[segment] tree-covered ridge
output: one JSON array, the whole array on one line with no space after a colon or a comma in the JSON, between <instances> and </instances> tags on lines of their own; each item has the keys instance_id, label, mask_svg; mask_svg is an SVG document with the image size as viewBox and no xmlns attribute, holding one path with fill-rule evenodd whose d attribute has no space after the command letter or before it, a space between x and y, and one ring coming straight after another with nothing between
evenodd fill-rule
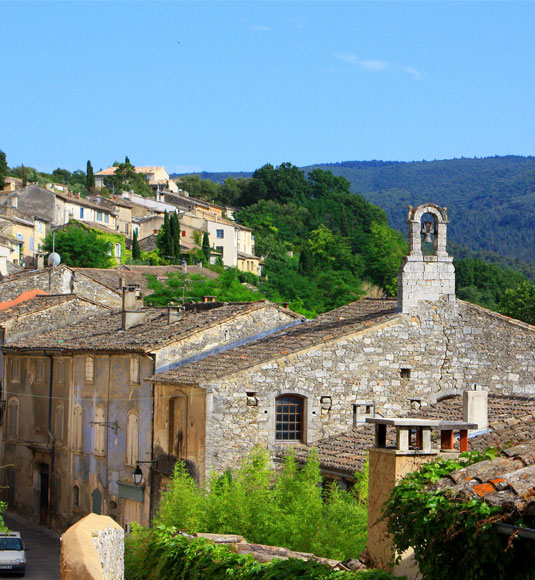
<instances>
[{"instance_id":1,"label":"tree-covered ridge","mask_svg":"<svg viewBox=\"0 0 535 580\"><path fill-rule=\"evenodd\" d=\"M351 191L362 194L367 200L384 208L392 227L405 232L405 210L408 205L415 206L430 200L447 208L451 223L448 232L449 239L476 251L495 252L514 260L520 259L535 264L535 157L506 156L477 159L466 158L425 162L363 162L351 161L334 164L313 165L304 169L308 172L320 168L327 169L351 182Z\"/></svg>"}]
</instances>

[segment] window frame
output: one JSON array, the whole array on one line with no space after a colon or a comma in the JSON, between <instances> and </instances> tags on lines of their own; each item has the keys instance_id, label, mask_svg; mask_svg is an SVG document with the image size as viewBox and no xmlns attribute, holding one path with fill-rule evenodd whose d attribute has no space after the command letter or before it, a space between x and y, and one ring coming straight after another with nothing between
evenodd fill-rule
<instances>
[{"instance_id":1,"label":"window frame","mask_svg":"<svg viewBox=\"0 0 535 580\"><path fill-rule=\"evenodd\" d=\"M19 400L15 397L13 397L8 400L7 407L7 418L6 439L12 441L18 440L19 433L20 405ZM13 414L13 409L16 408L15 414Z\"/></svg>"},{"instance_id":2,"label":"window frame","mask_svg":"<svg viewBox=\"0 0 535 580\"><path fill-rule=\"evenodd\" d=\"M139 418L137 410L129 410L127 417L126 451L125 464L132 466L136 466L139 459Z\"/></svg>"},{"instance_id":3,"label":"window frame","mask_svg":"<svg viewBox=\"0 0 535 580\"><path fill-rule=\"evenodd\" d=\"M82 453L83 449L83 409L81 404L75 404L73 411L73 417L72 440L72 448L73 452L78 453Z\"/></svg>"},{"instance_id":4,"label":"window frame","mask_svg":"<svg viewBox=\"0 0 535 580\"><path fill-rule=\"evenodd\" d=\"M274 440L276 444L285 444L306 443L306 406L307 398L301 395L294 393L282 393L275 398L275 407ZM285 434L298 434L298 437L284 437ZM287 419L283 419L286 413ZM287 428L282 427L287 424Z\"/></svg>"},{"instance_id":5,"label":"window frame","mask_svg":"<svg viewBox=\"0 0 535 580\"><path fill-rule=\"evenodd\" d=\"M93 355L86 355L85 360L85 383L94 383L95 373L95 359Z\"/></svg>"},{"instance_id":6,"label":"window frame","mask_svg":"<svg viewBox=\"0 0 535 580\"><path fill-rule=\"evenodd\" d=\"M105 409L103 404L98 404L95 410L94 433L94 454L100 456L104 456L106 453L106 440L107 432L106 434L105 415Z\"/></svg>"}]
</instances>

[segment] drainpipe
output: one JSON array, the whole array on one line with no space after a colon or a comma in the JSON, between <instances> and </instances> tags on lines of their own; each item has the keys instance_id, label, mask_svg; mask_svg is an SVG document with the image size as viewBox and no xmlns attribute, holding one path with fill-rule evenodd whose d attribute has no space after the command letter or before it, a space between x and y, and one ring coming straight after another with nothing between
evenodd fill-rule
<instances>
[{"instance_id":1,"label":"drainpipe","mask_svg":"<svg viewBox=\"0 0 535 580\"><path fill-rule=\"evenodd\" d=\"M47 431L52 443L51 448L50 471L48 489L48 498L47 521L47 526L51 529L51 495L52 485L55 463L55 438L52 432L52 406L53 384L53 356L45 353L43 354L50 360L49 381L49 390L48 413L48 422Z\"/></svg>"}]
</instances>

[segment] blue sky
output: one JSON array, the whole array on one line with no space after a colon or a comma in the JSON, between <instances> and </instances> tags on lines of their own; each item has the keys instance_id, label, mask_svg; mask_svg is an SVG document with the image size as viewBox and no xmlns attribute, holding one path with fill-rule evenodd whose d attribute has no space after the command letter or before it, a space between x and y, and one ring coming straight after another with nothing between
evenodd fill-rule
<instances>
[{"instance_id":1,"label":"blue sky","mask_svg":"<svg viewBox=\"0 0 535 580\"><path fill-rule=\"evenodd\" d=\"M83 168L89 158L97 171L126 156L136 165L164 165L169 172L253 170L268 162L276 165L286 160L297 165L348 160L412 160L516 154L535 155L535 2L436 2L285 1L65 2L0 2L0 48L3 84L0 100L0 148L6 152L9 166L24 163L46 172L58 167Z\"/></svg>"}]
</instances>

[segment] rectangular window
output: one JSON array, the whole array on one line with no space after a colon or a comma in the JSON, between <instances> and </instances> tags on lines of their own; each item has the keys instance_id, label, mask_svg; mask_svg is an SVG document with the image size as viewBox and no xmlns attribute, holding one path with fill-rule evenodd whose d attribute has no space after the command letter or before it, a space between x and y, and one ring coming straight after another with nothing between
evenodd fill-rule
<instances>
[{"instance_id":1,"label":"rectangular window","mask_svg":"<svg viewBox=\"0 0 535 580\"><path fill-rule=\"evenodd\" d=\"M32 235L30 238L30 250L33 251L34 249L34 238Z\"/></svg>"},{"instance_id":2,"label":"rectangular window","mask_svg":"<svg viewBox=\"0 0 535 580\"><path fill-rule=\"evenodd\" d=\"M86 358L85 371L86 382L93 382L94 380L94 360L93 356L88 355Z\"/></svg>"},{"instance_id":3,"label":"rectangular window","mask_svg":"<svg viewBox=\"0 0 535 580\"><path fill-rule=\"evenodd\" d=\"M20 382L21 378L21 362L20 358L12 358L11 361L11 378L13 382Z\"/></svg>"},{"instance_id":4,"label":"rectangular window","mask_svg":"<svg viewBox=\"0 0 535 580\"><path fill-rule=\"evenodd\" d=\"M223 258L224 250L223 246L216 246L216 251L219 252L220 252L222 258Z\"/></svg>"},{"instance_id":5,"label":"rectangular window","mask_svg":"<svg viewBox=\"0 0 535 580\"><path fill-rule=\"evenodd\" d=\"M44 382L45 378L45 361L42 359L37 359L36 362L36 375L35 377L37 382Z\"/></svg>"},{"instance_id":6,"label":"rectangular window","mask_svg":"<svg viewBox=\"0 0 535 580\"><path fill-rule=\"evenodd\" d=\"M39 221L37 223L37 227L38 233L42 233L43 229L43 223Z\"/></svg>"},{"instance_id":7,"label":"rectangular window","mask_svg":"<svg viewBox=\"0 0 535 580\"><path fill-rule=\"evenodd\" d=\"M9 401L8 407L7 436L10 439L15 440L18 438L19 418L19 404L17 400L13 399L14 400Z\"/></svg>"},{"instance_id":8,"label":"rectangular window","mask_svg":"<svg viewBox=\"0 0 535 580\"><path fill-rule=\"evenodd\" d=\"M84 217L84 209L82 206L80 209L80 218L83 219Z\"/></svg>"},{"instance_id":9,"label":"rectangular window","mask_svg":"<svg viewBox=\"0 0 535 580\"><path fill-rule=\"evenodd\" d=\"M99 210L97 212L97 220L98 222L102 222L103 214L103 212Z\"/></svg>"},{"instance_id":10,"label":"rectangular window","mask_svg":"<svg viewBox=\"0 0 535 580\"><path fill-rule=\"evenodd\" d=\"M222 229L216 229L216 237L220 239L223 239L224 237L224 230Z\"/></svg>"},{"instance_id":11,"label":"rectangular window","mask_svg":"<svg viewBox=\"0 0 535 580\"><path fill-rule=\"evenodd\" d=\"M109 214L105 213L104 216L104 221L106 224L109 223Z\"/></svg>"},{"instance_id":12,"label":"rectangular window","mask_svg":"<svg viewBox=\"0 0 535 580\"><path fill-rule=\"evenodd\" d=\"M130 382L132 383L139 384L139 358L136 356L130 358Z\"/></svg>"},{"instance_id":13,"label":"rectangular window","mask_svg":"<svg viewBox=\"0 0 535 580\"><path fill-rule=\"evenodd\" d=\"M182 230L181 235L183 237L187 236L186 235L186 231L184 230Z\"/></svg>"},{"instance_id":14,"label":"rectangular window","mask_svg":"<svg viewBox=\"0 0 535 580\"><path fill-rule=\"evenodd\" d=\"M57 383L60 384L64 384L64 373L65 365L64 360L58 360L57 363L56 369Z\"/></svg>"}]
</instances>

